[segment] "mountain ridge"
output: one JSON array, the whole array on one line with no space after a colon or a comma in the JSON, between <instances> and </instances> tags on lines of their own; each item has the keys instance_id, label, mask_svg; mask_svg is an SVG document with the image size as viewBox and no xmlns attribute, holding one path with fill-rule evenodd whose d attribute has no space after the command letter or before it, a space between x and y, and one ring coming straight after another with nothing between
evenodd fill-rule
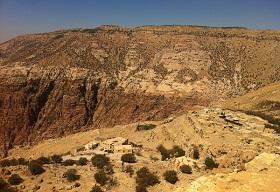
<instances>
[{"instance_id":1,"label":"mountain ridge","mask_svg":"<svg viewBox=\"0 0 280 192\"><path fill-rule=\"evenodd\" d=\"M280 57L280 32L239 29L206 28L185 26L167 26L163 27L147 26L130 29L117 28L109 26L102 26L94 29L72 30L20 36L0 44L0 112L1 118L0 139L1 151L5 151L15 145L29 144L47 138L60 136L82 130L89 126L97 128L146 120L153 120L165 118L182 110L187 110L196 105L206 106L215 101L244 94L279 80L280 69L279 65Z\"/></svg>"}]
</instances>

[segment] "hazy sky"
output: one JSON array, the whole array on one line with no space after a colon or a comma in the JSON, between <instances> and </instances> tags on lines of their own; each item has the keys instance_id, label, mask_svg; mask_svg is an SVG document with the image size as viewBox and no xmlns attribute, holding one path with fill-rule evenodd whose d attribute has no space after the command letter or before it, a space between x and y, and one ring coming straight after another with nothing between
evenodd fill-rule
<instances>
[{"instance_id":1,"label":"hazy sky","mask_svg":"<svg viewBox=\"0 0 280 192\"><path fill-rule=\"evenodd\" d=\"M0 43L17 35L21 34L51 31L66 28L91 28L103 24L113 24L125 26L152 25L175 24L221 26L243 26L251 28L268 29L280 29L280 0L0 0Z\"/></svg>"}]
</instances>

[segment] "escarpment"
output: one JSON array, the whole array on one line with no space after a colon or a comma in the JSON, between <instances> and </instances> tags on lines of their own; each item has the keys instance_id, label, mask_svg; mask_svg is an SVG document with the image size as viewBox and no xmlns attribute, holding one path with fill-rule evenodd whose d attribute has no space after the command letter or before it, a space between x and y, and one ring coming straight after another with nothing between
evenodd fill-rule
<instances>
[{"instance_id":1,"label":"escarpment","mask_svg":"<svg viewBox=\"0 0 280 192\"><path fill-rule=\"evenodd\" d=\"M164 118L181 110L186 110L194 105L208 105L213 101L245 94L250 91L280 80L280 31L262 31L234 28L214 28L179 26L149 26L133 28L123 28L108 26L104 26L93 29L83 29L59 31L48 33L19 36L0 45L0 146L2 154L8 149L16 145L30 144L46 138L57 137L92 127L96 128L129 123L141 120L151 120Z\"/></svg>"}]
</instances>

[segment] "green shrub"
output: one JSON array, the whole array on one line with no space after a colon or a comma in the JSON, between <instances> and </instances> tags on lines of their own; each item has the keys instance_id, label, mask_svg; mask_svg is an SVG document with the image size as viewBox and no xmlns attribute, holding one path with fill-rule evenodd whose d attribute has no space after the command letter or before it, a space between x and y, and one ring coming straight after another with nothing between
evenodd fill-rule
<instances>
[{"instance_id":1,"label":"green shrub","mask_svg":"<svg viewBox=\"0 0 280 192\"><path fill-rule=\"evenodd\" d=\"M97 155L93 156L91 160L93 165L96 167L100 169L104 168L104 166L108 165L110 160L109 158L104 155L99 154L95 154Z\"/></svg>"},{"instance_id":2,"label":"green shrub","mask_svg":"<svg viewBox=\"0 0 280 192\"><path fill-rule=\"evenodd\" d=\"M156 128L156 125L152 124L145 124L143 125L137 125L137 131L150 130Z\"/></svg>"},{"instance_id":3,"label":"green shrub","mask_svg":"<svg viewBox=\"0 0 280 192\"><path fill-rule=\"evenodd\" d=\"M93 187L92 188L90 192L103 192L102 188L100 186L96 185Z\"/></svg>"},{"instance_id":4,"label":"green shrub","mask_svg":"<svg viewBox=\"0 0 280 192\"><path fill-rule=\"evenodd\" d=\"M76 163L75 160L69 159L68 159L64 161L63 160L62 165L67 166L72 166Z\"/></svg>"},{"instance_id":5,"label":"green shrub","mask_svg":"<svg viewBox=\"0 0 280 192\"><path fill-rule=\"evenodd\" d=\"M81 166L87 165L88 160L87 159L87 158L82 157L78 160L77 164Z\"/></svg>"},{"instance_id":6,"label":"green shrub","mask_svg":"<svg viewBox=\"0 0 280 192\"><path fill-rule=\"evenodd\" d=\"M181 165L183 166L179 166L181 167L179 168L182 173L191 174L192 173L192 169L191 166L187 165Z\"/></svg>"},{"instance_id":7,"label":"green shrub","mask_svg":"<svg viewBox=\"0 0 280 192\"><path fill-rule=\"evenodd\" d=\"M56 155L52 155L51 158L52 162L55 163L61 163L63 160L61 155L54 154Z\"/></svg>"},{"instance_id":8,"label":"green shrub","mask_svg":"<svg viewBox=\"0 0 280 192\"><path fill-rule=\"evenodd\" d=\"M147 187L149 186L153 186L159 183L159 178L155 174L151 173L147 167L143 167L136 172L137 177L136 178L136 182L139 186L143 186Z\"/></svg>"},{"instance_id":9,"label":"green shrub","mask_svg":"<svg viewBox=\"0 0 280 192\"><path fill-rule=\"evenodd\" d=\"M174 184L179 180L177 176L177 172L173 170L170 170L166 171L163 175L165 180L170 183L173 184Z\"/></svg>"},{"instance_id":10,"label":"green shrub","mask_svg":"<svg viewBox=\"0 0 280 192\"><path fill-rule=\"evenodd\" d=\"M42 157L37 158L37 162L43 165L45 164L49 164L50 163L50 159L46 157L42 156Z\"/></svg>"},{"instance_id":11,"label":"green shrub","mask_svg":"<svg viewBox=\"0 0 280 192\"><path fill-rule=\"evenodd\" d=\"M72 182L80 179L80 175L77 174L77 170L75 169L70 169L66 171L63 175L63 177L66 177L67 181Z\"/></svg>"},{"instance_id":12,"label":"green shrub","mask_svg":"<svg viewBox=\"0 0 280 192\"><path fill-rule=\"evenodd\" d=\"M41 174L45 171L42 166L43 165L35 160L34 160L30 162L28 166L28 168L32 175L37 175Z\"/></svg>"},{"instance_id":13,"label":"green shrub","mask_svg":"<svg viewBox=\"0 0 280 192\"><path fill-rule=\"evenodd\" d=\"M208 157L206 157L205 161L206 169L211 169L212 171L213 168L217 168L218 166L218 165L212 158Z\"/></svg>"},{"instance_id":14,"label":"green shrub","mask_svg":"<svg viewBox=\"0 0 280 192\"><path fill-rule=\"evenodd\" d=\"M13 174L8 178L8 182L12 185L18 185L23 182L23 179L17 174Z\"/></svg>"},{"instance_id":15,"label":"green shrub","mask_svg":"<svg viewBox=\"0 0 280 192\"><path fill-rule=\"evenodd\" d=\"M97 183L98 183L102 186L104 186L110 178L109 178L103 170L99 170L98 172L94 174L94 177Z\"/></svg>"},{"instance_id":16,"label":"green shrub","mask_svg":"<svg viewBox=\"0 0 280 192\"><path fill-rule=\"evenodd\" d=\"M131 153L128 153L121 156L121 161L128 163L135 163L136 161L136 156L135 155Z\"/></svg>"}]
</instances>

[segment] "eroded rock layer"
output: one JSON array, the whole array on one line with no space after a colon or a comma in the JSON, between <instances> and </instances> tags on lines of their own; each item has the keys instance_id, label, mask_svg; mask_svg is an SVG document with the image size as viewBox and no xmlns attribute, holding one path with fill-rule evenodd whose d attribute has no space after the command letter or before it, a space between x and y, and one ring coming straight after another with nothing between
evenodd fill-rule
<instances>
[{"instance_id":1,"label":"eroded rock layer","mask_svg":"<svg viewBox=\"0 0 280 192\"><path fill-rule=\"evenodd\" d=\"M20 36L0 45L0 151L4 154L7 149L17 144L28 144L45 138L56 137L86 129L87 126L100 127L139 121L165 118L169 115L196 104L205 105L217 100L243 94L249 91L280 80L280 31L258 31L236 28L214 28L179 26L173 26L126 28L122 28L111 26L103 26L95 29L69 30L41 34Z\"/></svg>"}]
</instances>

